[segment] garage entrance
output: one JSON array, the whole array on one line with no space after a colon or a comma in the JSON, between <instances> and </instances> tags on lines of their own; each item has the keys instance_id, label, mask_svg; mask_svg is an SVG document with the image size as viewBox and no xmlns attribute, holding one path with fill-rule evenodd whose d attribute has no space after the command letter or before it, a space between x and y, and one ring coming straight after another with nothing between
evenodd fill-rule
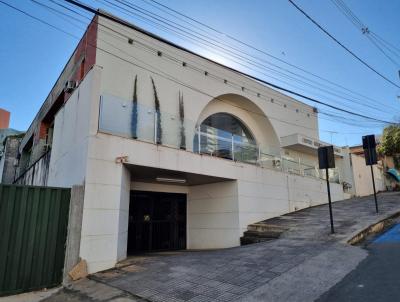
<instances>
[{"instance_id":1,"label":"garage entrance","mask_svg":"<svg viewBox=\"0 0 400 302\"><path fill-rule=\"evenodd\" d=\"M152 251L177 250L186 248L186 194L139 191L131 191L129 213L128 239L127 254L131 255L136 253Z\"/></svg>"}]
</instances>

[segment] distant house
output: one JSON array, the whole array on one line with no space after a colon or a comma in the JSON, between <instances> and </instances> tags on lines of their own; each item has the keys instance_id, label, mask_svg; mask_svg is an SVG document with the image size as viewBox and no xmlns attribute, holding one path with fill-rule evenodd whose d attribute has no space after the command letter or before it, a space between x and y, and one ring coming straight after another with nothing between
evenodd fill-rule
<instances>
[{"instance_id":1,"label":"distant house","mask_svg":"<svg viewBox=\"0 0 400 302\"><path fill-rule=\"evenodd\" d=\"M22 132L21 134L10 135L6 137L3 143L3 148L2 155L0 158L0 183L5 184L10 184L14 183L17 173L18 168L19 146L23 136Z\"/></svg>"},{"instance_id":2,"label":"distant house","mask_svg":"<svg viewBox=\"0 0 400 302\"><path fill-rule=\"evenodd\" d=\"M351 164L354 177L354 196L365 196L373 194L373 187L370 166L366 166L364 152L361 144L356 146L350 147ZM374 178L377 191L382 191L391 190L399 186L399 181L390 173L393 171L397 171L394 162L393 157L380 155L378 153L378 164L373 166L374 172ZM379 137L377 140L379 146Z\"/></svg>"},{"instance_id":3,"label":"distant house","mask_svg":"<svg viewBox=\"0 0 400 302\"><path fill-rule=\"evenodd\" d=\"M17 159L18 153L19 142L22 138L21 136L22 132L11 128L9 128L10 112L0 108L0 183L12 183L16 174Z\"/></svg>"},{"instance_id":4,"label":"distant house","mask_svg":"<svg viewBox=\"0 0 400 302\"><path fill-rule=\"evenodd\" d=\"M248 224L307 207L327 202L326 187L317 165L317 147L327 144L319 140L318 113L316 109L264 85L245 74L207 59L106 13L93 19L79 44L21 142L20 172L16 182L53 186L85 185L85 191L80 256L88 262L89 273L112 267L128 255L143 251L189 249L226 248L239 245L241 237ZM336 168L330 171L333 200L340 200L350 196L342 187L350 168L346 150L335 146Z\"/></svg>"}]
</instances>

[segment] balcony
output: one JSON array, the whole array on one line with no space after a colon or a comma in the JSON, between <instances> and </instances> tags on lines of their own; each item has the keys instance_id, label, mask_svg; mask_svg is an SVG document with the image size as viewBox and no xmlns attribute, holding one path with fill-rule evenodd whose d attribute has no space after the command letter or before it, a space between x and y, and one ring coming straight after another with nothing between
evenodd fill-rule
<instances>
[{"instance_id":1,"label":"balcony","mask_svg":"<svg viewBox=\"0 0 400 302\"><path fill-rule=\"evenodd\" d=\"M330 145L317 139L308 137L301 134L297 133L285 137L281 137L281 147L286 148L305 153L313 155L317 155L317 151L319 147ZM335 156L339 157L343 157L342 149L334 146L334 152Z\"/></svg>"},{"instance_id":2,"label":"balcony","mask_svg":"<svg viewBox=\"0 0 400 302\"><path fill-rule=\"evenodd\" d=\"M100 132L157 144L196 153L259 166L263 168L273 169L287 173L322 179L316 163L307 163L301 158L292 159L281 155L281 149L260 145L255 141L244 136L238 135L219 129L205 125L199 125L195 122L178 115L174 115L163 111L156 111L155 109L139 103L134 104L133 102L109 95L103 95L100 102L99 125ZM339 182L339 177L336 169L331 169L330 176L331 181Z\"/></svg>"}]
</instances>

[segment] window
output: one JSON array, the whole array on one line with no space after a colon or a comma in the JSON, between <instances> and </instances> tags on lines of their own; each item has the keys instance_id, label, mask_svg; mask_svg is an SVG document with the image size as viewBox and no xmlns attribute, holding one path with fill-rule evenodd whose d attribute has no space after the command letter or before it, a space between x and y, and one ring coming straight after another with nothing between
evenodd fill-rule
<instances>
[{"instance_id":1,"label":"window","mask_svg":"<svg viewBox=\"0 0 400 302\"><path fill-rule=\"evenodd\" d=\"M233 159L243 161L253 161L257 159L258 152L256 143L253 136L249 130L239 119L232 115L227 113L217 113L210 116L204 120L200 127L200 140L197 133L196 136L194 145L198 152L200 143L200 152L212 155L229 159Z\"/></svg>"}]
</instances>

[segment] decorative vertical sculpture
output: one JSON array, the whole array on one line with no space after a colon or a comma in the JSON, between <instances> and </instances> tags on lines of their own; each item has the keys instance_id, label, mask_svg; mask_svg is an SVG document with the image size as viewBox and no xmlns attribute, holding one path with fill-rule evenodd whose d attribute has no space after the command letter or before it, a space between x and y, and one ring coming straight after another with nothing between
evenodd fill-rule
<instances>
[{"instance_id":1,"label":"decorative vertical sculpture","mask_svg":"<svg viewBox=\"0 0 400 302\"><path fill-rule=\"evenodd\" d=\"M133 101L132 111L131 122L131 134L132 138L137 139L137 134L138 114L138 109L137 90L137 75L136 75L134 80Z\"/></svg>"},{"instance_id":2,"label":"decorative vertical sculpture","mask_svg":"<svg viewBox=\"0 0 400 302\"><path fill-rule=\"evenodd\" d=\"M161 120L160 103L157 92L156 87L154 81L152 77L150 77L152 82L153 89L154 95L154 104L155 110L156 126L156 137L155 139L157 144L162 144L162 133Z\"/></svg>"},{"instance_id":3,"label":"decorative vertical sculpture","mask_svg":"<svg viewBox=\"0 0 400 302\"><path fill-rule=\"evenodd\" d=\"M180 128L180 149L186 150L186 140L185 136L184 117L184 111L183 92L182 94L179 90L179 110Z\"/></svg>"}]
</instances>

